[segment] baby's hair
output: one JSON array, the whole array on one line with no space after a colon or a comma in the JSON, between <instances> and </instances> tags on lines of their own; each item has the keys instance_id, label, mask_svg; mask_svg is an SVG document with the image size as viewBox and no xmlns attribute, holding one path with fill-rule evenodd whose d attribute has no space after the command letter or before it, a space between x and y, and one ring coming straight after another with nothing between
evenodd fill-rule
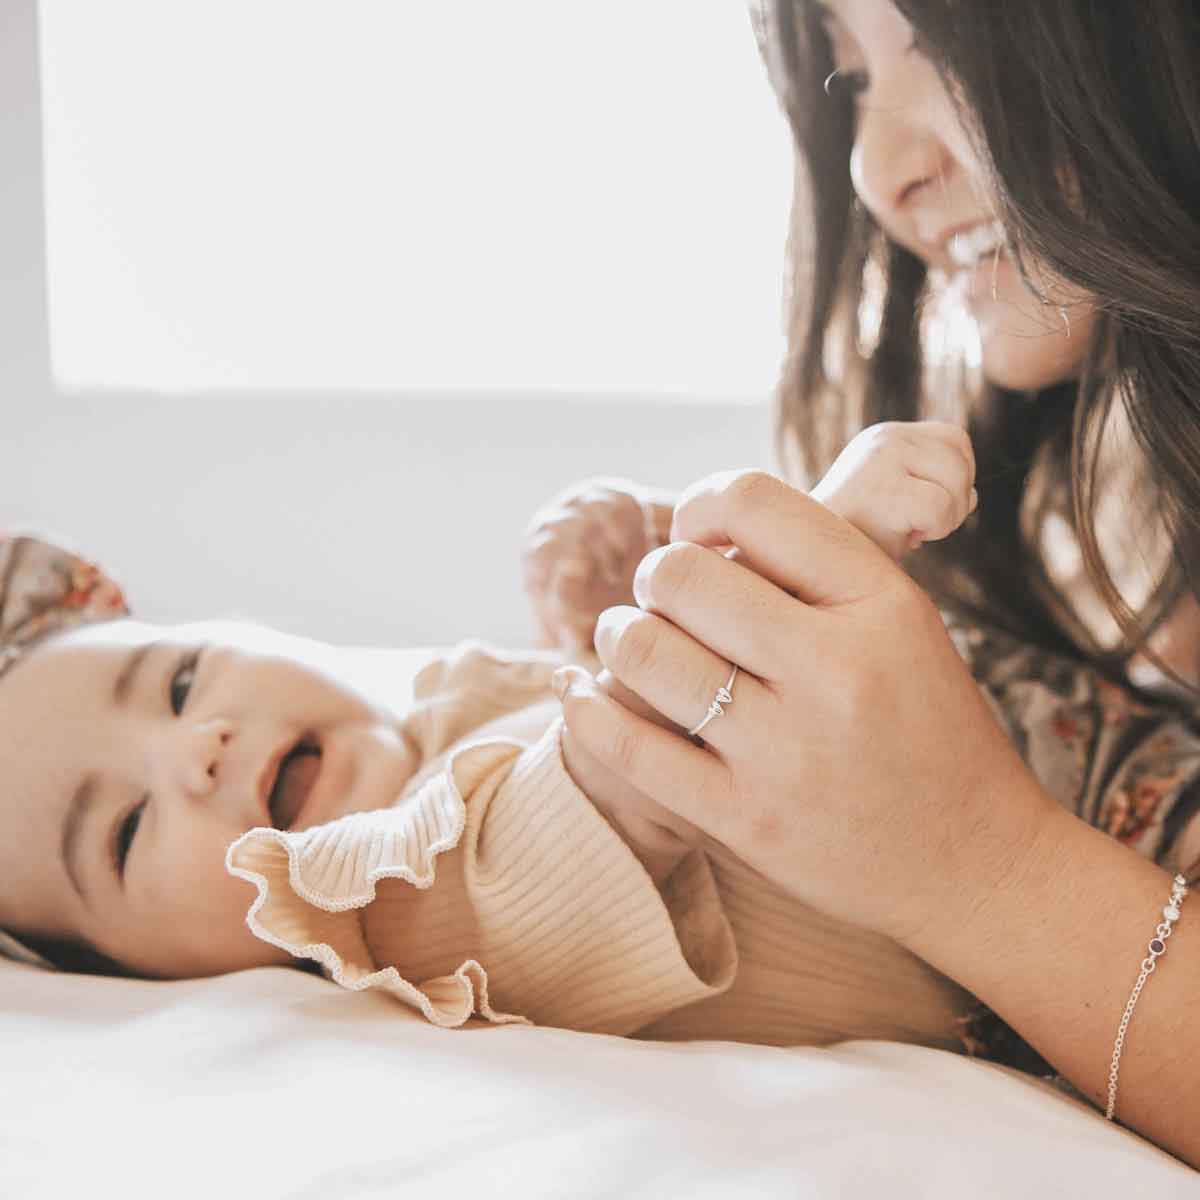
<instances>
[{"instance_id":1,"label":"baby's hair","mask_svg":"<svg viewBox=\"0 0 1200 1200\"><path fill-rule=\"evenodd\" d=\"M21 933L18 938L22 944L39 955L56 968L67 973L127 978L146 978L137 972L98 950L91 942L84 938L54 938ZM310 959L297 959L286 966L323 977L321 963Z\"/></svg>"},{"instance_id":2,"label":"baby's hair","mask_svg":"<svg viewBox=\"0 0 1200 1200\"><path fill-rule=\"evenodd\" d=\"M44 937L22 933L18 936L21 943L45 959L58 969L77 974L116 976L127 978L136 977L135 973L115 960L96 949L86 938L58 938Z\"/></svg>"}]
</instances>

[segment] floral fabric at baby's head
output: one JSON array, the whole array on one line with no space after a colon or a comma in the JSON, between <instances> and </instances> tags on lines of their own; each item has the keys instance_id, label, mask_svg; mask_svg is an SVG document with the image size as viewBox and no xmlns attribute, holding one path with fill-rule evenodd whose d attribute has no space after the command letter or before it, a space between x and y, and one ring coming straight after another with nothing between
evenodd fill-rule
<instances>
[{"instance_id":1,"label":"floral fabric at baby's head","mask_svg":"<svg viewBox=\"0 0 1200 1200\"><path fill-rule=\"evenodd\" d=\"M120 587L95 564L64 547L34 536L0 534L0 681L29 647L49 636L89 623L123 617L130 612ZM45 966L50 965L0 928L0 955Z\"/></svg>"},{"instance_id":2,"label":"floral fabric at baby's head","mask_svg":"<svg viewBox=\"0 0 1200 1200\"><path fill-rule=\"evenodd\" d=\"M25 649L48 636L88 623L129 615L129 609L120 587L96 565L66 548L32 536L0 534L0 678L18 661Z\"/></svg>"}]
</instances>

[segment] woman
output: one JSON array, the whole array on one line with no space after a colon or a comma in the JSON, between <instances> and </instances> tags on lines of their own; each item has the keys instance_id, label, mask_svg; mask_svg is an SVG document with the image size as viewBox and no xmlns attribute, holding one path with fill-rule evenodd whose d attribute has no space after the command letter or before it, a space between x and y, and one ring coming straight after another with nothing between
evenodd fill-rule
<instances>
[{"instance_id":1,"label":"woman","mask_svg":"<svg viewBox=\"0 0 1200 1200\"><path fill-rule=\"evenodd\" d=\"M779 391L780 452L797 486L814 480L855 430L879 422L945 416L966 425L976 449L978 509L963 530L896 567L813 497L757 471L701 480L681 498L668 531L665 500L614 480L572 491L540 513L529 533L526 579L548 641L584 640L594 626L596 651L617 681L687 729L706 719L699 745L637 717L577 669L561 675L569 739L627 778L669 828L689 821L816 907L894 937L971 991L1085 1096L1196 1167L1200 1160L1200 976L1200 912L1186 913L1178 869L1194 881L1200 856L1200 743L1187 715L1197 693L1195 602L1200 506L1200 19L1192 0L1100 5L1078 0L896 0L761 1L755 27L798 150L789 351ZM1161 664L1179 692L1146 706L1145 668ZM1050 743L1073 746L1074 766L1048 756ZM1138 788L1122 773L1138 757ZM599 547L605 578L589 575Z\"/></svg>"}]
</instances>

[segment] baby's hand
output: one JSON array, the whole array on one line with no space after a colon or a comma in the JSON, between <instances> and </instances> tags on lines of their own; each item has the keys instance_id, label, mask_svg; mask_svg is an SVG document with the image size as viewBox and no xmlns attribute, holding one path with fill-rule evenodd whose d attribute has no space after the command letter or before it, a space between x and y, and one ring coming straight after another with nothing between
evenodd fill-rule
<instances>
[{"instance_id":1,"label":"baby's hand","mask_svg":"<svg viewBox=\"0 0 1200 1200\"><path fill-rule=\"evenodd\" d=\"M591 649L598 615L608 607L633 603L632 583L636 568L645 554L668 539L673 503L669 495L621 479L593 478L571 486L537 510L525 532L522 559L524 586L531 603L540 644L551 648L572 650Z\"/></svg>"},{"instance_id":2,"label":"baby's hand","mask_svg":"<svg viewBox=\"0 0 1200 1200\"><path fill-rule=\"evenodd\" d=\"M810 494L862 530L896 560L925 541L942 539L957 529L977 505L974 452L965 430L953 424L933 420L916 422L883 422L864 429L852 439Z\"/></svg>"},{"instance_id":3,"label":"baby's hand","mask_svg":"<svg viewBox=\"0 0 1200 1200\"><path fill-rule=\"evenodd\" d=\"M642 794L596 759L574 741L568 728L564 727L562 735L564 762L571 777L639 859L657 887L661 887L681 860L694 848L702 845L705 839L701 831ZM606 669L596 678L600 690L633 711L671 730L683 732L621 684Z\"/></svg>"}]
</instances>

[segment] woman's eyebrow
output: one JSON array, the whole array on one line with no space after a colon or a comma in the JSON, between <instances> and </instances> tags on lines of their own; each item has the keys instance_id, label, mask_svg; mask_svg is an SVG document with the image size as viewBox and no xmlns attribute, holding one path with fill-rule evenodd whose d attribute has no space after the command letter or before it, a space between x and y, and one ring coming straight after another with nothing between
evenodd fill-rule
<instances>
[{"instance_id":1,"label":"woman's eyebrow","mask_svg":"<svg viewBox=\"0 0 1200 1200\"><path fill-rule=\"evenodd\" d=\"M139 669L151 651L159 645L159 640L136 647L128 657L115 679L112 694L114 702L119 706L125 703L134 686Z\"/></svg>"}]
</instances>

